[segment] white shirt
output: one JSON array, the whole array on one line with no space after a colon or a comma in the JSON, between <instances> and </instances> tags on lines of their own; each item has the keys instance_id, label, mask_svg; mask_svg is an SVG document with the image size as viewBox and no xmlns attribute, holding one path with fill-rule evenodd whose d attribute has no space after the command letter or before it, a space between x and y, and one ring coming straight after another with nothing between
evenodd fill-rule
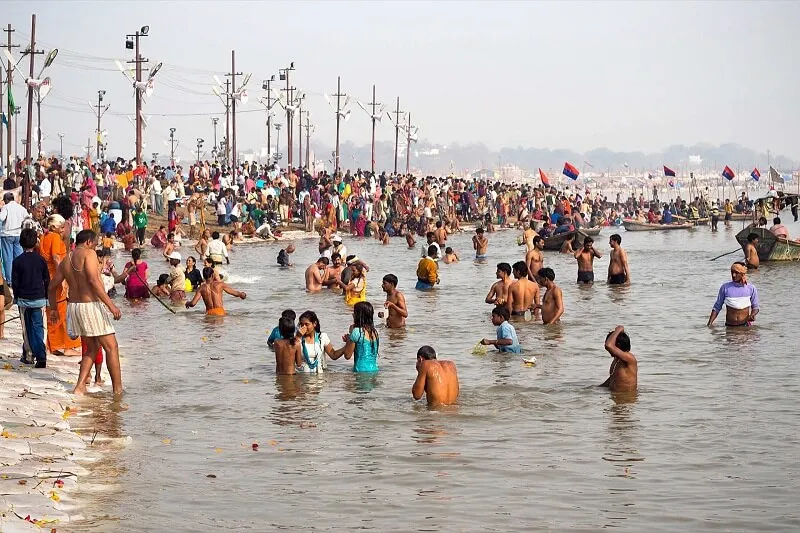
<instances>
[{"instance_id":1,"label":"white shirt","mask_svg":"<svg viewBox=\"0 0 800 533\"><path fill-rule=\"evenodd\" d=\"M46 198L50 197L52 190L52 186L48 178L44 178L39 185L39 194L40 198Z\"/></svg>"},{"instance_id":2,"label":"white shirt","mask_svg":"<svg viewBox=\"0 0 800 533\"><path fill-rule=\"evenodd\" d=\"M317 337L315 333L315 342L309 343L303 338L301 349L304 361L302 365L297 368L297 372L306 373L323 373L324 368L327 366L325 362L325 346L330 345L331 342L327 334L323 332ZM318 361L318 363L314 369L305 361L306 357L312 366Z\"/></svg>"},{"instance_id":3,"label":"white shirt","mask_svg":"<svg viewBox=\"0 0 800 533\"><path fill-rule=\"evenodd\" d=\"M217 202L217 215L226 215L227 213L226 203L224 197Z\"/></svg>"},{"instance_id":4,"label":"white shirt","mask_svg":"<svg viewBox=\"0 0 800 533\"><path fill-rule=\"evenodd\" d=\"M437 251L435 256L432 259L437 260L442 257L441 249L437 242L433 241L435 242L428 244L427 242L423 243L421 252L421 257L427 257L428 255L427 251L430 246L435 246Z\"/></svg>"},{"instance_id":5,"label":"white shirt","mask_svg":"<svg viewBox=\"0 0 800 533\"><path fill-rule=\"evenodd\" d=\"M22 227L22 223L28 214L27 210L15 201L12 200L0 209L0 222L3 222L2 235L11 237L14 236L20 236Z\"/></svg>"},{"instance_id":6,"label":"white shirt","mask_svg":"<svg viewBox=\"0 0 800 533\"><path fill-rule=\"evenodd\" d=\"M167 201L175 201L177 196L175 189L170 185L169 185L166 190L166 197Z\"/></svg>"},{"instance_id":7,"label":"white shirt","mask_svg":"<svg viewBox=\"0 0 800 533\"><path fill-rule=\"evenodd\" d=\"M211 256L212 258L215 256L228 258L228 253L226 245L219 239L213 239L208 243L207 250L207 256Z\"/></svg>"},{"instance_id":8,"label":"white shirt","mask_svg":"<svg viewBox=\"0 0 800 533\"><path fill-rule=\"evenodd\" d=\"M159 180L154 180L152 184L152 190L154 194L158 195L162 193L162 188L161 184Z\"/></svg>"}]
</instances>

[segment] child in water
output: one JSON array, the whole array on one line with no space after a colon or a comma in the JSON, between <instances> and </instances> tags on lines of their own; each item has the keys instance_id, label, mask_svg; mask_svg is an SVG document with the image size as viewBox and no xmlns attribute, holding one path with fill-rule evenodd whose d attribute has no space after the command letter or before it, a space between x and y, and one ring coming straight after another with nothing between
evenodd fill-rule
<instances>
[{"instance_id":1,"label":"child in water","mask_svg":"<svg viewBox=\"0 0 800 533\"><path fill-rule=\"evenodd\" d=\"M280 332L281 338L275 340L274 345L275 349L276 367L276 374L281 375L290 375L296 373L296 368L303 364L301 345L295 334L295 326L293 318L281 317L278 327Z\"/></svg>"},{"instance_id":2,"label":"child in water","mask_svg":"<svg viewBox=\"0 0 800 533\"><path fill-rule=\"evenodd\" d=\"M156 285L152 289L153 295L161 297L169 297L171 293L170 287L168 283L169 279L169 274L161 274L158 279Z\"/></svg>"},{"instance_id":3,"label":"child in water","mask_svg":"<svg viewBox=\"0 0 800 533\"><path fill-rule=\"evenodd\" d=\"M279 325L272 329L267 341L269 347L274 349L274 342L280 338L287 338L282 336L280 329L280 319L279 321ZM294 324L296 317L296 313L291 309L286 309L281 314L281 318L288 318ZM295 334L294 330L291 335L292 337Z\"/></svg>"},{"instance_id":4,"label":"child in water","mask_svg":"<svg viewBox=\"0 0 800 533\"><path fill-rule=\"evenodd\" d=\"M344 347L334 351L331 359L339 359L343 354L346 360L354 358L353 372L378 372L377 360L379 351L379 336L374 324L374 309L370 303L365 301L356 303L353 310L353 323L350 328L350 332L342 337L345 343Z\"/></svg>"},{"instance_id":5,"label":"child in water","mask_svg":"<svg viewBox=\"0 0 800 533\"><path fill-rule=\"evenodd\" d=\"M510 315L507 307L503 306L497 306L492 311L491 320L493 325L497 327L497 339L482 339L479 344L486 345L493 345L497 347L500 352L515 353L521 353L521 348L514 326L508 322Z\"/></svg>"},{"instance_id":6,"label":"child in water","mask_svg":"<svg viewBox=\"0 0 800 533\"><path fill-rule=\"evenodd\" d=\"M446 247L444 256L443 261L446 264L456 263L460 261L458 256L451 247Z\"/></svg>"}]
</instances>

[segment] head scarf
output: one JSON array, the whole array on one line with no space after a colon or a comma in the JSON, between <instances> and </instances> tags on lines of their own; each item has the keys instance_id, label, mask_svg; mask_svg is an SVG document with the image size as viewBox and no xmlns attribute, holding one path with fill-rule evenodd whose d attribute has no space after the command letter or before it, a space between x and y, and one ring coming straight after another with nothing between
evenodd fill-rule
<instances>
[{"instance_id":1,"label":"head scarf","mask_svg":"<svg viewBox=\"0 0 800 533\"><path fill-rule=\"evenodd\" d=\"M746 286L747 282L747 267L737 262L731 266L731 271L741 274L741 283Z\"/></svg>"}]
</instances>

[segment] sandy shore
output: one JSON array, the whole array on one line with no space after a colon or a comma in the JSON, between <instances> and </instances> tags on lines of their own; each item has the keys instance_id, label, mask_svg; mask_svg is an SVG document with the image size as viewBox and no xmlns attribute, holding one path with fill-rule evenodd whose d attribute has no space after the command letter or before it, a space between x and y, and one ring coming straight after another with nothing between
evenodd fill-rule
<instances>
[{"instance_id":1,"label":"sandy shore","mask_svg":"<svg viewBox=\"0 0 800 533\"><path fill-rule=\"evenodd\" d=\"M89 474L88 465L97 460L101 453L100 442L109 442L92 430L91 412L85 405L79 405L70 391L77 377L79 357L48 356L48 368L36 369L19 362L22 342L20 320L13 320L5 324L6 339L0 341L0 532L34 531L51 530L66 522L82 519L80 507L74 498L80 479ZM18 315L18 308L14 307L6 312L6 319ZM127 439L119 439L123 444Z\"/></svg>"}]
</instances>

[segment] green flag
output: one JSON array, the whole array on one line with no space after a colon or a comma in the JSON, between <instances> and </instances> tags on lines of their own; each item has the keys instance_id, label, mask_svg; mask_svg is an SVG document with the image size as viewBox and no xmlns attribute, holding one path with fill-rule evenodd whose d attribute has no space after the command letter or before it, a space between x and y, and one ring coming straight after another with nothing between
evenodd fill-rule
<instances>
[{"instance_id":1,"label":"green flag","mask_svg":"<svg viewBox=\"0 0 800 533\"><path fill-rule=\"evenodd\" d=\"M10 86L8 92L8 97L9 115L13 115L16 111L16 107L12 91Z\"/></svg>"}]
</instances>

